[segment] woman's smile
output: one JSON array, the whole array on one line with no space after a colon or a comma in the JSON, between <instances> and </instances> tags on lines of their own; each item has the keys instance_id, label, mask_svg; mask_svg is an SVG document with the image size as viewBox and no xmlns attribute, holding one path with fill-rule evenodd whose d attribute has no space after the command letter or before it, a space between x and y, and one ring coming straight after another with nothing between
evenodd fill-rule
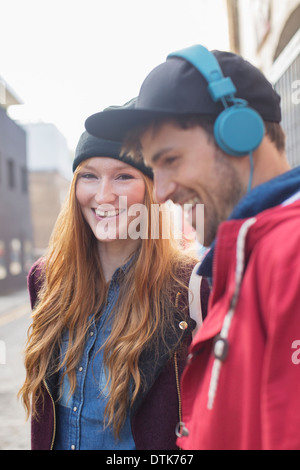
<instances>
[{"instance_id":1,"label":"woman's smile","mask_svg":"<svg viewBox=\"0 0 300 470\"><path fill-rule=\"evenodd\" d=\"M126 209L109 209L111 210L105 209L97 208L92 210L95 214L96 218L102 220L100 219L107 218L115 218L126 211Z\"/></svg>"}]
</instances>

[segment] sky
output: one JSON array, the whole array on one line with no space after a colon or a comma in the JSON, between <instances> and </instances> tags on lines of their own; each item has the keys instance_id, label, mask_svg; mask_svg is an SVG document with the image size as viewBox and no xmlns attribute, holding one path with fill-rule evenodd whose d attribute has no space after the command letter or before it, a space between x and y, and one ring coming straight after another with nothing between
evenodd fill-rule
<instances>
[{"instance_id":1,"label":"sky","mask_svg":"<svg viewBox=\"0 0 300 470\"><path fill-rule=\"evenodd\" d=\"M73 151L84 128L84 121L90 115L111 105L121 105L137 95L144 79L152 69L164 61L170 52L198 43L212 49L229 50L226 15L223 0L0 0L0 75L15 92L24 104L10 107L9 114L12 118L26 122L49 122L54 124L67 140L69 148Z\"/></svg>"}]
</instances>

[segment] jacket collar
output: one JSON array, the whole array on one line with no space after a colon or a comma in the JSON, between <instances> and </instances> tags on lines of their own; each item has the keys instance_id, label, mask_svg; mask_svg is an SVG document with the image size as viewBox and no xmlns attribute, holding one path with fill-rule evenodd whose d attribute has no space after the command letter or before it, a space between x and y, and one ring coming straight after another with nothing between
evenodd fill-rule
<instances>
[{"instance_id":1,"label":"jacket collar","mask_svg":"<svg viewBox=\"0 0 300 470\"><path fill-rule=\"evenodd\" d=\"M282 203L300 189L300 167L297 167L256 187L244 196L233 210L228 220L237 220L252 217L267 209L271 208ZM212 269L215 246L217 242L217 238L212 244L210 249L199 268L198 274L212 279L213 271Z\"/></svg>"}]
</instances>

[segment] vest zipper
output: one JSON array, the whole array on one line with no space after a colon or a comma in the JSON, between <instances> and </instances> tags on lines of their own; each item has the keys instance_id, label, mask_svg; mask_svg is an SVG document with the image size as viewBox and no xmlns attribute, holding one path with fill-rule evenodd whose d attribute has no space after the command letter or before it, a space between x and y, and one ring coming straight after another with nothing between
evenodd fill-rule
<instances>
[{"instance_id":1,"label":"vest zipper","mask_svg":"<svg viewBox=\"0 0 300 470\"><path fill-rule=\"evenodd\" d=\"M50 447L50 450L53 450L54 443L56 431L56 415L55 404L53 398L51 394L48 386L45 379L43 379L43 382L47 391L47 392L49 395L52 403L54 420L53 427L53 432L52 439Z\"/></svg>"},{"instance_id":2,"label":"vest zipper","mask_svg":"<svg viewBox=\"0 0 300 470\"><path fill-rule=\"evenodd\" d=\"M183 421L182 420L182 405L181 400L180 385L178 369L177 356L177 352L175 352L174 355L174 363L175 369L176 385L178 398L179 412L179 422Z\"/></svg>"}]
</instances>

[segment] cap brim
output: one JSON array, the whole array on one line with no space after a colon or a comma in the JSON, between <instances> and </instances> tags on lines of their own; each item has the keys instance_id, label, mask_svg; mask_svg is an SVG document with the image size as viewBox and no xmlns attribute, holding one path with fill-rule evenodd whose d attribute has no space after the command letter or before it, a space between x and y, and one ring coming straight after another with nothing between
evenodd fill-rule
<instances>
[{"instance_id":1,"label":"cap brim","mask_svg":"<svg viewBox=\"0 0 300 470\"><path fill-rule=\"evenodd\" d=\"M110 110L104 111L92 115L85 120L85 129L92 135L105 139L123 142L129 132L136 128L136 127L145 125L157 117L165 115L166 116L171 114L169 112L138 109L114 109Z\"/></svg>"}]
</instances>

